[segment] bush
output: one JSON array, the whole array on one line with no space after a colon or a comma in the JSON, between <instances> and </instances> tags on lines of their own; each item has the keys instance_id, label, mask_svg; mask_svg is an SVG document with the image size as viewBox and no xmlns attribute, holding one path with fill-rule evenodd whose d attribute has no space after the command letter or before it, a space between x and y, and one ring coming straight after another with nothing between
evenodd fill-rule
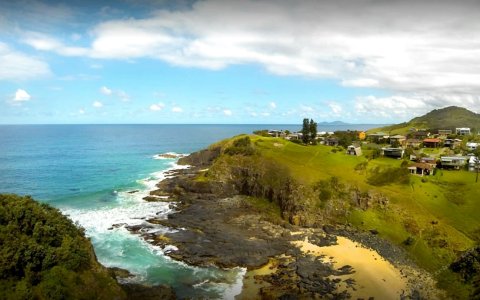
<instances>
[{"instance_id":1,"label":"bush","mask_svg":"<svg viewBox=\"0 0 480 300\"><path fill-rule=\"evenodd\" d=\"M226 149L225 150L225 154L233 156L234 155L242 155L249 156L254 154L255 150L251 144L251 140L247 135L246 137L240 138L234 141L233 142L232 146L231 146Z\"/></svg>"}]
</instances>

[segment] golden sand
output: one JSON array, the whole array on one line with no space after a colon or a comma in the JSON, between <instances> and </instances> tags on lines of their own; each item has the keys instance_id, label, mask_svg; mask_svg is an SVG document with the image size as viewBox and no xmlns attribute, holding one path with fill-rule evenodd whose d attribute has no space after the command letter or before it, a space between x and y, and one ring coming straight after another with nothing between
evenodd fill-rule
<instances>
[{"instance_id":1,"label":"golden sand","mask_svg":"<svg viewBox=\"0 0 480 300\"><path fill-rule=\"evenodd\" d=\"M373 297L376 299L399 299L402 292L407 289L407 280L402 275L398 269L394 267L391 263L382 258L376 251L365 247L344 237L337 236L337 245L320 247L308 242L308 239L292 242L305 253L318 256L324 256L324 261L332 263L334 268L338 269L346 265L350 265L356 273L339 276L332 276L331 278L338 278L342 279L342 283L339 288L339 292L347 289L350 294L355 298L366 298ZM355 280L355 290L345 284L344 281L350 278Z\"/></svg>"}]
</instances>

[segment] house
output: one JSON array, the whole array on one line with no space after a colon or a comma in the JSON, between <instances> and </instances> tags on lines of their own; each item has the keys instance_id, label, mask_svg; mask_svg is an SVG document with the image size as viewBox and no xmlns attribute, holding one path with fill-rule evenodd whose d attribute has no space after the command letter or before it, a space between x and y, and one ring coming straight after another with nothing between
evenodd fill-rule
<instances>
[{"instance_id":1,"label":"house","mask_svg":"<svg viewBox=\"0 0 480 300\"><path fill-rule=\"evenodd\" d=\"M401 148L382 148L382 155L386 157L397 158L403 158L405 150Z\"/></svg>"},{"instance_id":2,"label":"house","mask_svg":"<svg viewBox=\"0 0 480 300\"><path fill-rule=\"evenodd\" d=\"M406 147L409 148L420 148L421 144L422 146L422 141L418 139L407 139L405 143Z\"/></svg>"},{"instance_id":3,"label":"house","mask_svg":"<svg viewBox=\"0 0 480 300\"><path fill-rule=\"evenodd\" d=\"M366 138L366 133L364 131L360 131L359 133L358 131L358 139L361 140L365 140Z\"/></svg>"},{"instance_id":4,"label":"house","mask_svg":"<svg viewBox=\"0 0 480 300\"><path fill-rule=\"evenodd\" d=\"M436 166L436 158L432 157L421 157L419 161L420 163L424 163L429 164L433 166Z\"/></svg>"},{"instance_id":5,"label":"house","mask_svg":"<svg viewBox=\"0 0 480 300\"><path fill-rule=\"evenodd\" d=\"M287 140L301 140L302 136L298 133L291 133L284 138Z\"/></svg>"},{"instance_id":6,"label":"house","mask_svg":"<svg viewBox=\"0 0 480 300\"><path fill-rule=\"evenodd\" d=\"M448 168L459 169L463 167L467 164L468 158L469 157L457 156L441 156L440 161L442 168Z\"/></svg>"},{"instance_id":7,"label":"house","mask_svg":"<svg viewBox=\"0 0 480 300\"><path fill-rule=\"evenodd\" d=\"M480 159L474 156L470 156L468 166L470 171L479 171L480 169Z\"/></svg>"},{"instance_id":8,"label":"house","mask_svg":"<svg viewBox=\"0 0 480 300\"><path fill-rule=\"evenodd\" d=\"M339 142L337 138L326 138L324 143L326 144L324 145L331 146L338 146Z\"/></svg>"},{"instance_id":9,"label":"house","mask_svg":"<svg viewBox=\"0 0 480 300\"><path fill-rule=\"evenodd\" d=\"M456 128L456 134L459 135L470 135L471 133L470 128Z\"/></svg>"},{"instance_id":10,"label":"house","mask_svg":"<svg viewBox=\"0 0 480 300\"><path fill-rule=\"evenodd\" d=\"M379 133L370 134L367 136L370 141L376 143L382 143L386 142L386 141L389 137L390 136L382 132L377 132Z\"/></svg>"},{"instance_id":11,"label":"house","mask_svg":"<svg viewBox=\"0 0 480 300\"><path fill-rule=\"evenodd\" d=\"M393 135L395 136L390 136L390 144L395 145L393 144L400 145L404 145L406 140L406 137L402 135Z\"/></svg>"},{"instance_id":12,"label":"house","mask_svg":"<svg viewBox=\"0 0 480 300\"><path fill-rule=\"evenodd\" d=\"M351 145L347 147L347 151L346 153L350 155L362 156L362 152L361 147L353 145Z\"/></svg>"},{"instance_id":13,"label":"house","mask_svg":"<svg viewBox=\"0 0 480 300\"><path fill-rule=\"evenodd\" d=\"M268 133L271 137L280 137L285 138L286 136L285 132L282 130L269 130Z\"/></svg>"},{"instance_id":14,"label":"house","mask_svg":"<svg viewBox=\"0 0 480 300\"><path fill-rule=\"evenodd\" d=\"M453 133L452 130L448 129L439 129L438 131L438 135L441 136L445 136L445 137L452 134Z\"/></svg>"},{"instance_id":15,"label":"house","mask_svg":"<svg viewBox=\"0 0 480 300\"><path fill-rule=\"evenodd\" d=\"M440 139L436 138L426 138L428 139L424 139L423 142L424 147L429 148L435 148L439 147L442 143L442 141Z\"/></svg>"},{"instance_id":16,"label":"house","mask_svg":"<svg viewBox=\"0 0 480 300\"><path fill-rule=\"evenodd\" d=\"M448 147L452 149L454 149L460 146L462 141L463 140L457 139L445 139L444 142L444 147Z\"/></svg>"},{"instance_id":17,"label":"house","mask_svg":"<svg viewBox=\"0 0 480 300\"><path fill-rule=\"evenodd\" d=\"M467 144L466 142L466 147L468 151L472 151L472 152L476 150L479 145L479 143L472 142L468 142Z\"/></svg>"},{"instance_id":18,"label":"house","mask_svg":"<svg viewBox=\"0 0 480 300\"><path fill-rule=\"evenodd\" d=\"M426 176L433 175L434 173L434 166L431 165L427 163L415 163L409 166L408 167L408 168L411 174L418 175L423 177L424 175Z\"/></svg>"},{"instance_id":19,"label":"house","mask_svg":"<svg viewBox=\"0 0 480 300\"><path fill-rule=\"evenodd\" d=\"M419 130L417 131L412 133L411 135L414 139L418 139L422 140L430 136L430 132L428 132L425 130Z\"/></svg>"}]
</instances>

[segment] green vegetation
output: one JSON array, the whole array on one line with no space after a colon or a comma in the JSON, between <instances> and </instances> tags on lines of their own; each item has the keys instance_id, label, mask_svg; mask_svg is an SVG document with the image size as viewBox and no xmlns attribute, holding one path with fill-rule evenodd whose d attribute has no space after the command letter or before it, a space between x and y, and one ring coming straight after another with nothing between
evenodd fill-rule
<instances>
[{"instance_id":1,"label":"green vegetation","mask_svg":"<svg viewBox=\"0 0 480 300\"><path fill-rule=\"evenodd\" d=\"M91 244L85 237L83 230L77 227L56 209L44 204L37 203L29 197L0 194L0 299L122 299L126 296L114 279L109 276L108 271L97 262Z\"/></svg>"},{"instance_id":2,"label":"green vegetation","mask_svg":"<svg viewBox=\"0 0 480 300\"><path fill-rule=\"evenodd\" d=\"M476 173L472 172L439 170L434 176L424 177L413 176L408 173L405 160L378 157L376 145L367 145L362 149L365 155L358 157L345 154L345 149L319 145L307 147L278 138L250 136L250 145L254 150L253 155L222 155L216 159L212 167L202 175L203 179L233 183L243 194L269 200L280 208L282 217L292 223L308 226L322 225L327 223L340 224L350 223L358 229L367 231L375 229L380 236L404 248L418 264L436 276L442 288L462 298L472 291L460 277L449 269L449 265L457 260L460 254L478 244L480 237L479 199L480 184L475 182ZM224 150L235 144L236 137L216 144Z\"/></svg>"},{"instance_id":3,"label":"green vegetation","mask_svg":"<svg viewBox=\"0 0 480 300\"><path fill-rule=\"evenodd\" d=\"M304 144L309 144L311 143L316 144L317 127L317 123L312 119L308 120L306 117L304 120L303 118L302 133L302 140Z\"/></svg>"},{"instance_id":4,"label":"green vegetation","mask_svg":"<svg viewBox=\"0 0 480 300\"><path fill-rule=\"evenodd\" d=\"M472 112L464 108L453 106L434 110L422 116L414 118L408 122L370 130L368 132L375 132L379 131L388 132L391 134L407 134L411 128L435 130L438 129L450 129L454 130L458 127L468 127L472 129L480 129L480 115Z\"/></svg>"}]
</instances>

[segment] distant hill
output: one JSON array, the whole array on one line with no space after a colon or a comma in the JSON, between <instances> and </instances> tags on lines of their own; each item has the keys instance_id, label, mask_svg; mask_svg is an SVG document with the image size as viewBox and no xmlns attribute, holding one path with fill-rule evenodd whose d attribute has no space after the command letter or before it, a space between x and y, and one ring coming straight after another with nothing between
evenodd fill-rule
<instances>
[{"instance_id":1,"label":"distant hill","mask_svg":"<svg viewBox=\"0 0 480 300\"><path fill-rule=\"evenodd\" d=\"M414 118L408 122L372 129L368 131L371 132L380 131L394 133L407 133L411 128L436 130L437 129L450 129L454 130L459 127L468 127L475 130L480 130L480 115L461 107L453 106L444 108L432 110L432 111L422 116Z\"/></svg>"},{"instance_id":2,"label":"distant hill","mask_svg":"<svg viewBox=\"0 0 480 300\"><path fill-rule=\"evenodd\" d=\"M346 123L341 121L333 121L331 122L320 122L316 125L350 125L350 123Z\"/></svg>"}]
</instances>

